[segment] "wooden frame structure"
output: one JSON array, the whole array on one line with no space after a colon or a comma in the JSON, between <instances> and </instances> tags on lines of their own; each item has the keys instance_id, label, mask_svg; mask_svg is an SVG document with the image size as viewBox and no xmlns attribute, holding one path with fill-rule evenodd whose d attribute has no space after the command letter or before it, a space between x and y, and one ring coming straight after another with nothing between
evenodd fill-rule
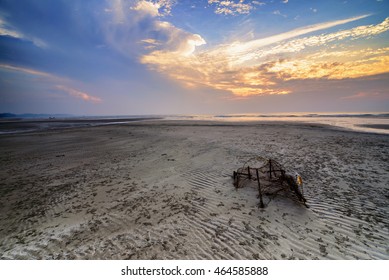
<instances>
[{"instance_id":1,"label":"wooden frame structure","mask_svg":"<svg viewBox=\"0 0 389 280\"><path fill-rule=\"evenodd\" d=\"M263 193L270 194L275 194L288 188L297 196L298 200L304 204L307 208L305 196L303 194L303 185L301 176L296 173L294 176L286 172L284 167L276 161L272 159L265 159L261 157L257 157L246 162L243 167L233 172L234 187L241 188L248 182L256 181L258 189L258 197L260 200L259 206L263 208L265 207L263 200ZM250 167L250 163L254 163L262 161L262 165L259 167ZM271 193L270 190L274 190Z\"/></svg>"}]
</instances>

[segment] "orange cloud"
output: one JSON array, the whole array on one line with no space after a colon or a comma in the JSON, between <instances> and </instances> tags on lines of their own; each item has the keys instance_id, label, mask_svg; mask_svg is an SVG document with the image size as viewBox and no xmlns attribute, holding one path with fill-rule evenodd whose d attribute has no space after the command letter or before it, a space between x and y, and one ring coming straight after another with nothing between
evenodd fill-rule
<instances>
[{"instance_id":1,"label":"orange cloud","mask_svg":"<svg viewBox=\"0 0 389 280\"><path fill-rule=\"evenodd\" d=\"M357 78L381 74L389 72L389 48L377 49L379 50L365 49L357 51L328 52L324 55L319 53L317 54L312 54L304 58L278 61L274 66L268 70L274 73L277 73L278 77L285 80L308 79L318 79L322 78L331 79L344 79Z\"/></svg>"},{"instance_id":2,"label":"orange cloud","mask_svg":"<svg viewBox=\"0 0 389 280\"><path fill-rule=\"evenodd\" d=\"M230 92L236 96L242 96L276 94L289 94L293 89L283 87L285 81L311 79L349 79L380 74L389 72L389 48L362 48L353 44L359 39L371 38L389 30L389 18L376 25L366 25L327 34L318 35L295 39L294 38L305 34L361 19L367 17L367 15L304 27L281 34L254 40L220 45L210 49L198 50L198 47L206 42L198 35L190 35L186 33L177 33L171 24L165 23L175 36L176 47L172 49L164 48L163 44L157 49L141 57L140 61L153 69L181 82L188 87L209 87ZM335 43L347 41L340 49Z\"/></svg>"},{"instance_id":3,"label":"orange cloud","mask_svg":"<svg viewBox=\"0 0 389 280\"><path fill-rule=\"evenodd\" d=\"M101 103L102 101L103 100L98 97L96 97L89 95L89 94L72 88L66 87L62 85L57 85L56 88L65 92L72 96L83 100L88 102L97 103Z\"/></svg>"},{"instance_id":4,"label":"orange cloud","mask_svg":"<svg viewBox=\"0 0 389 280\"><path fill-rule=\"evenodd\" d=\"M68 84L73 81L60 77L54 75L49 73L36 70L22 67L8 65L4 64L0 64L0 68L5 69L3 70L18 72L34 76L37 76L42 78L44 82L50 85L58 83L64 84ZM101 103L103 100L98 97L92 96L87 93L74 89L68 86L60 85L56 85L55 88L65 92L69 95L89 102L96 103Z\"/></svg>"},{"instance_id":5,"label":"orange cloud","mask_svg":"<svg viewBox=\"0 0 389 280\"><path fill-rule=\"evenodd\" d=\"M389 99L389 95L388 93L372 92L373 93L365 92L360 92L354 95L343 97L340 99L347 100L352 100L367 99L365 98L372 99Z\"/></svg>"},{"instance_id":6,"label":"orange cloud","mask_svg":"<svg viewBox=\"0 0 389 280\"><path fill-rule=\"evenodd\" d=\"M54 76L48 73L27 68L14 66L4 64L0 64L0 68L1 68L12 71L21 72L27 74L38 76L49 77L53 77L54 79Z\"/></svg>"}]
</instances>

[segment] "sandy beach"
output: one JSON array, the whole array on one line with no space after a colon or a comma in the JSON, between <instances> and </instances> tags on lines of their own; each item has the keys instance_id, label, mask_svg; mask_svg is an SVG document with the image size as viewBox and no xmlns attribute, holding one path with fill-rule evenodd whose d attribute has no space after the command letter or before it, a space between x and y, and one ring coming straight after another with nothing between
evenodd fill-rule
<instances>
[{"instance_id":1,"label":"sandy beach","mask_svg":"<svg viewBox=\"0 0 389 280\"><path fill-rule=\"evenodd\" d=\"M389 259L389 136L345 131L325 125L289 123L244 123L148 120L115 125L62 129L18 134L0 135L0 259L329 259ZM231 174L248 159L257 155L274 158L290 170L299 172L304 180L304 192L309 208L304 207L290 192L283 192L274 197L264 196L265 209L258 208L257 188L247 187L235 190Z\"/></svg>"}]
</instances>

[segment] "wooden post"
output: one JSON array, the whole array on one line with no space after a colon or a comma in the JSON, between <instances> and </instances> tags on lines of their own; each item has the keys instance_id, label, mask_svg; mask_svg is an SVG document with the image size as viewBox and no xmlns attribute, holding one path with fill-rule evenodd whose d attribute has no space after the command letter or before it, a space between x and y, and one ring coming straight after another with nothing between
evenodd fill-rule
<instances>
[{"instance_id":1,"label":"wooden post","mask_svg":"<svg viewBox=\"0 0 389 280\"><path fill-rule=\"evenodd\" d=\"M262 195L260 186L260 182L258 170L257 168L256 171L257 179L258 183L258 187L260 202L260 207L263 208L264 208L264 204L262 199Z\"/></svg>"},{"instance_id":2,"label":"wooden post","mask_svg":"<svg viewBox=\"0 0 389 280\"><path fill-rule=\"evenodd\" d=\"M248 165L248 179L251 180L251 177L250 168Z\"/></svg>"}]
</instances>

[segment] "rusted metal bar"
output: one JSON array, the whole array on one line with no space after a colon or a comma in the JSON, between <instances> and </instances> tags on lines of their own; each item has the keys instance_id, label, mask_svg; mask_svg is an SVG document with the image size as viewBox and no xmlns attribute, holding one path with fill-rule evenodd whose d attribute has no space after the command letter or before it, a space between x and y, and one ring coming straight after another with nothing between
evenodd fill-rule
<instances>
[{"instance_id":1,"label":"rusted metal bar","mask_svg":"<svg viewBox=\"0 0 389 280\"><path fill-rule=\"evenodd\" d=\"M285 171L281 169L274 169L274 167L272 167L272 173L275 174L277 174L274 172L281 172L281 173Z\"/></svg>"},{"instance_id":2,"label":"rusted metal bar","mask_svg":"<svg viewBox=\"0 0 389 280\"><path fill-rule=\"evenodd\" d=\"M260 185L260 181L259 176L258 169L256 169L256 172L258 184L259 197L260 201L260 207L263 208L264 208L264 204L263 202L261 189Z\"/></svg>"},{"instance_id":3,"label":"rusted metal bar","mask_svg":"<svg viewBox=\"0 0 389 280\"><path fill-rule=\"evenodd\" d=\"M279 192L285 190L290 189L305 206L308 207L306 204L306 200L304 196L302 183L300 183L301 179L297 177L293 176L286 172L283 166L276 161L271 159L266 159L261 167L255 167L253 168L245 164L242 168L238 168L233 174L235 188L240 188L244 186L248 180L253 181L257 180L258 188L259 207L264 208L265 206L263 200L263 194L269 194L274 195ZM260 177L260 173L265 176L261 178L267 183L261 186ZM279 190L273 191L278 185L281 187ZM274 188L272 192L269 193L269 188ZM251 169L254 169L252 175L251 173Z\"/></svg>"},{"instance_id":4,"label":"rusted metal bar","mask_svg":"<svg viewBox=\"0 0 389 280\"><path fill-rule=\"evenodd\" d=\"M270 179L272 179L272 162L270 158L269 160L269 169Z\"/></svg>"}]
</instances>

